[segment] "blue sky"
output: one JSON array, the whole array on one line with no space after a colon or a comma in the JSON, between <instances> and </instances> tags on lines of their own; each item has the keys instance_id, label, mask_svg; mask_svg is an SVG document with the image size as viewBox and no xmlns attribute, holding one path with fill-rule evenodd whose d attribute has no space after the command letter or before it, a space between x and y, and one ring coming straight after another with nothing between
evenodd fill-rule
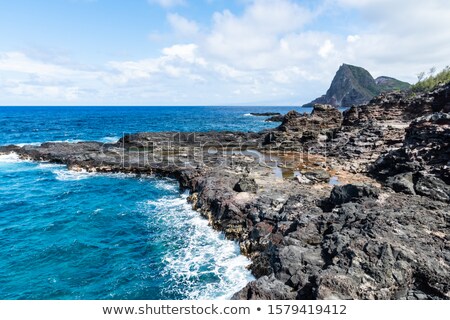
<instances>
[{"instance_id":1,"label":"blue sky","mask_svg":"<svg viewBox=\"0 0 450 320\"><path fill-rule=\"evenodd\" d=\"M15 0L0 2L0 105L300 105L324 93L338 67L344 62L366 67L374 76L387 75L411 82L416 81L416 74L435 66L438 70L450 63L450 10L444 0L415 1L399 0L297 0L127 0Z\"/></svg>"}]
</instances>

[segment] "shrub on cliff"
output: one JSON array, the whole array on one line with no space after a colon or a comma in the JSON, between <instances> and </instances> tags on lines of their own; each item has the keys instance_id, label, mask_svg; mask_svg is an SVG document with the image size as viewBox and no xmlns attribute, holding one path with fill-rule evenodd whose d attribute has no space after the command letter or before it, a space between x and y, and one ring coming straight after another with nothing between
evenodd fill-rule
<instances>
[{"instance_id":1,"label":"shrub on cliff","mask_svg":"<svg viewBox=\"0 0 450 320\"><path fill-rule=\"evenodd\" d=\"M412 92L421 92L430 91L434 89L441 84L445 84L450 82L450 66L446 66L442 71L435 75L434 74L434 68L431 69L428 77L424 77L425 73L423 72L418 75L419 81L412 86Z\"/></svg>"}]
</instances>

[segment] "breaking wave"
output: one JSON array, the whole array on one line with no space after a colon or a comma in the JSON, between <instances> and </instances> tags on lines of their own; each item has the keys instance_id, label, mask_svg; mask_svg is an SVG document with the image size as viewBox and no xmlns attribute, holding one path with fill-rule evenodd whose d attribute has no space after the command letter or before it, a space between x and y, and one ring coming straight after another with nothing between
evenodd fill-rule
<instances>
[{"instance_id":1,"label":"breaking wave","mask_svg":"<svg viewBox=\"0 0 450 320\"><path fill-rule=\"evenodd\" d=\"M225 239L224 235L212 229L207 220L201 217L198 212L194 211L186 201L187 193L175 198L166 197L155 201L148 201L144 207L150 214L151 222L156 220L171 231L165 234L167 245L173 247L172 251L168 250L163 259L165 265L164 275L169 277L171 285L164 289L165 293L169 295L183 296L189 299L228 299L236 292L241 289L250 281L254 279L247 267L251 263L248 259L240 254L239 246L235 242Z\"/></svg>"}]
</instances>

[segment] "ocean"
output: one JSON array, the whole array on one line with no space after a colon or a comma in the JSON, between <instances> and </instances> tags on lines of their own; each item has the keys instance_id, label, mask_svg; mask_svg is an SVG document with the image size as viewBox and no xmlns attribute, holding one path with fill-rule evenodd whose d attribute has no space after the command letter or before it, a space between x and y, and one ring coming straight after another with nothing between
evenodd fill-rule
<instances>
[{"instance_id":1,"label":"ocean","mask_svg":"<svg viewBox=\"0 0 450 320\"><path fill-rule=\"evenodd\" d=\"M0 155L0 299L227 299L254 278L246 268L251 262L239 253L238 244L225 238L221 233L213 230L198 212L192 210L186 200L187 194L179 191L177 181L152 177L138 177L122 174L94 174L68 171L64 165L23 161L13 154ZM250 112L287 112L293 108L286 107L40 107L0 107L0 145L17 144L37 144L48 141L117 141L123 134L148 131L208 131L213 130L256 131L274 127L278 124L265 122L263 117L249 116Z\"/></svg>"}]
</instances>

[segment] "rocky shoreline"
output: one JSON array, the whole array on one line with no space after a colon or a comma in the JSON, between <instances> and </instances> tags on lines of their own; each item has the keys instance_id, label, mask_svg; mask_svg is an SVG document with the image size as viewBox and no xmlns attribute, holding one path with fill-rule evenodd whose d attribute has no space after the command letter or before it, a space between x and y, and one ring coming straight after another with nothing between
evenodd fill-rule
<instances>
[{"instance_id":1,"label":"rocky shoreline","mask_svg":"<svg viewBox=\"0 0 450 320\"><path fill-rule=\"evenodd\" d=\"M21 158L66 164L69 169L97 172L119 172L168 176L178 180L182 189L190 191L189 200L194 208L207 218L213 227L224 232L228 238L238 240L242 252L252 260L250 268L257 279L235 294L233 299L450 299L450 83L429 93L413 96L398 92L380 95L365 105L353 107L343 113L328 105L316 105L310 116L292 111L283 117L281 125L275 129L257 133L229 132L197 132L187 133L161 132L126 135L116 143L82 142L0 147L0 153L16 152Z\"/></svg>"}]
</instances>

